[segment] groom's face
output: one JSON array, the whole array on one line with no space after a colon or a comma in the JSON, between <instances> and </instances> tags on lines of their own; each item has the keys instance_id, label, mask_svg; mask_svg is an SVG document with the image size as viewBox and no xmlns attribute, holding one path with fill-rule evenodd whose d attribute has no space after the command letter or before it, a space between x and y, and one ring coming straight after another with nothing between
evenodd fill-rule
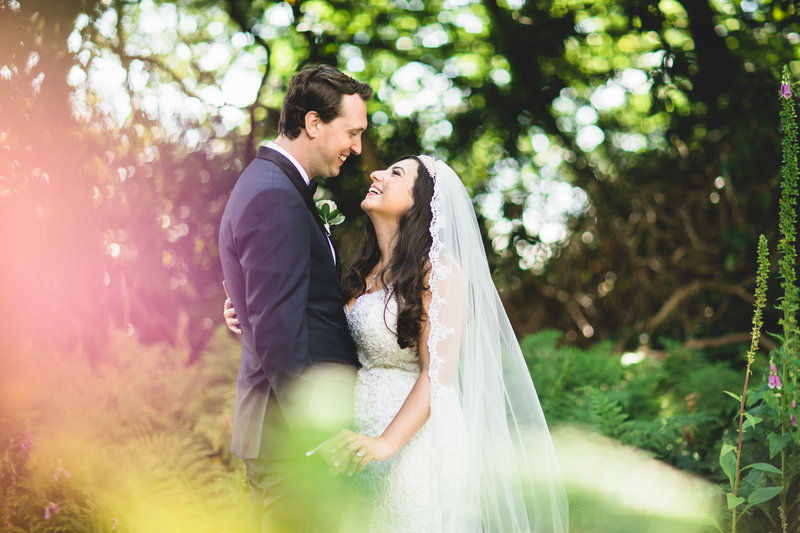
<instances>
[{"instance_id":1,"label":"groom's face","mask_svg":"<svg viewBox=\"0 0 800 533\"><path fill-rule=\"evenodd\" d=\"M345 160L352 154L358 155L361 151L361 135L367 126L366 103L358 94L342 96L339 116L327 123L319 121L316 125L314 141L315 152L311 170L312 176L334 177L338 175Z\"/></svg>"}]
</instances>

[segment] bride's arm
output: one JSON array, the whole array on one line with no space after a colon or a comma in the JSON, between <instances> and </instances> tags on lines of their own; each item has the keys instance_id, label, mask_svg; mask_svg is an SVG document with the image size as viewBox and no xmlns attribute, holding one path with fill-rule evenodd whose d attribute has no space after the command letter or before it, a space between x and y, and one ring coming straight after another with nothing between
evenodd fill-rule
<instances>
[{"instance_id":1,"label":"bride's arm","mask_svg":"<svg viewBox=\"0 0 800 533\"><path fill-rule=\"evenodd\" d=\"M421 366L421 373L398 413L380 437L371 437L344 430L331 440L326 450L337 458L332 463L334 473L360 471L370 461L387 459L396 453L423 426L430 416L431 408L431 392L429 338L431 331L431 321L430 316L432 292L428 290L423 293L423 309L427 319L423 322L418 342L418 354ZM436 358L435 373L437 377L437 387L450 387L457 370L464 325L466 305L470 305L461 271L452 265L443 264L437 278L436 339Z\"/></svg>"},{"instance_id":2,"label":"bride's arm","mask_svg":"<svg viewBox=\"0 0 800 533\"><path fill-rule=\"evenodd\" d=\"M417 345L418 356L420 360L421 372L405 401L392 421L380 437L372 437L344 430L332 442L332 448L341 450L343 456L339 462L343 465L342 471L352 474L360 470L371 461L383 461L395 454L423 426L430 416L431 385L428 371L430 359L428 349L428 337L430 330L430 320L424 320ZM430 303L430 291L423 293L423 308L427 317Z\"/></svg>"}]
</instances>

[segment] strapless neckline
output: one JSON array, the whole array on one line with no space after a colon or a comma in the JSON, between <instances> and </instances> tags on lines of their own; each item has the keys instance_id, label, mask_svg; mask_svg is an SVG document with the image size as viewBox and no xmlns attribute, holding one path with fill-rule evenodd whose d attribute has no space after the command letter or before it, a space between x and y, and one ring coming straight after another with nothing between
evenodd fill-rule
<instances>
[{"instance_id":1,"label":"strapless neckline","mask_svg":"<svg viewBox=\"0 0 800 533\"><path fill-rule=\"evenodd\" d=\"M367 292L363 293L357 297L353 303L352 307L349 307L345 302L344 309L346 314L351 314L355 310L359 303L361 299L367 296L375 295L380 293L384 293L387 289L387 287L383 287L372 292Z\"/></svg>"}]
</instances>

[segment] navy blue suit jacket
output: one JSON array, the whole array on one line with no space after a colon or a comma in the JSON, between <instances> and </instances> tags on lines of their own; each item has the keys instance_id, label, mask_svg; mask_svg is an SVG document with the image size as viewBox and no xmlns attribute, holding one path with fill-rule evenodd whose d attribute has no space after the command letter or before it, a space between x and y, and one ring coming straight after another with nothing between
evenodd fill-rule
<instances>
[{"instance_id":1,"label":"navy blue suit jacket","mask_svg":"<svg viewBox=\"0 0 800 533\"><path fill-rule=\"evenodd\" d=\"M277 151L261 146L255 160L244 170L233 189L222 217L219 238L220 257L227 286L242 328L240 369L238 375L231 452L242 458L257 458L260 452L264 418L270 393L280 401L281 385L315 362L330 361L358 365L353 344L347 328L339 284L339 270L333 258L324 227L314 207L310 191L294 165Z\"/></svg>"}]
</instances>

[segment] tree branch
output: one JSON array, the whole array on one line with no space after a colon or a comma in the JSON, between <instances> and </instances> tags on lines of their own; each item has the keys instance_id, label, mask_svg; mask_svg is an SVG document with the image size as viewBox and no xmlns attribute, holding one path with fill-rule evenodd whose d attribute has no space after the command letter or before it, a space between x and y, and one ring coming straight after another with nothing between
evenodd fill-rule
<instances>
[{"instance_id":1,"label":"tree branch","mask_svg":"<svg viewBox=\"0 0 800 533\"><path fill-rule=\"evenodd\" d=\"M742 343L746 343L750 341L751 337L751 333L747 332L733 333L720 336L700 339L689 339L684 344L685 347L693 349L704 349L722 346L727 344ZM768 350L773 350L777 349L777 345L769 338L762 334L759 341L762 346Z\"/></svg>"},{"instance_id":2,"label":"tree branch","mask_svg":"<svg viewBox=\"0 0 800 533\"><path fill-rule=\"evenodd\" d=\"M703 290L712 289L737 296L749 302L753 302L753 296L742 288L742 284L731 284L713 281L707 281L693 280L692 282L674 292L661 307L658 312L647 321L644 330L649 335L676 309L683 302Z\"/></svg>"},{"instance_id":3,"label":"tree branch","mask_svg":"<svg viewBox=\"0 0 800 533\"><path fill-rule=\"evenodd\" d=\"M254 25L247 21L247 15L237 4L236 0L228 0L228 14L233 22L237 24L241 30L253 36L254 41L266 51L267 59L264 65L264 70L254 102L247 108L249 113L250 121L250 131L248 135L246 146L246 152L244 155L246 161L252 160L255 155L255 136L256 126L255 111L258 106L263 90L267 84L267 80L270 73L271 61L271 46L259 35L253 31Z\"/></svg>"}]
</instances>

